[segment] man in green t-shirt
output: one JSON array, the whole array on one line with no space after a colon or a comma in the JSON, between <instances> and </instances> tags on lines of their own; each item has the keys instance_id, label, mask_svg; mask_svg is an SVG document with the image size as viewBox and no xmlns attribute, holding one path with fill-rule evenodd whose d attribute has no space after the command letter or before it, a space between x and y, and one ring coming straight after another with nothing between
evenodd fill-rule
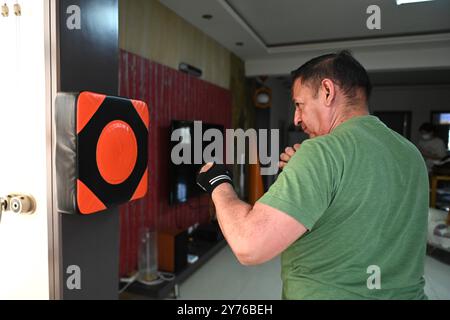
<instances>
[{"instance_id":1,"label":"man in green t-shirt","mask_svg":"<svg viewBox=\"0 0 450 320\"><path fill-rule=\"evenodd\" d=\"M282 253L283 299L426 299L424 292L424 268L428 206L428 178L425 163L416 147L404 138L388 128L377 118L369 115L368 108L371 86L366 70L347 51L318 57L308 62L293 73L293 99L296 109L294 120L312 139L289 149L281 157L280 167L284 170L269 190L253 207L239 200L230 182L230 173L222 166L209 164L203 168L198 178L199 185L211 193L220 226L230 246L240 262L245 265L261 264Z\"/></svg>"}]
</instances>

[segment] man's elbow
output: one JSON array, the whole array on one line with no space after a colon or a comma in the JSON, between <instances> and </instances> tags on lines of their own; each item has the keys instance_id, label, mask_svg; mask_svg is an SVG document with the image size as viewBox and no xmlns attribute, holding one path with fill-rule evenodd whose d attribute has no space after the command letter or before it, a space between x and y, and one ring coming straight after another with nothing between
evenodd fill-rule
<instances>
[{"instance_id":1,"label":"man's elbow","mask_svg":"<svg viewBox=\"0 0 450 320\"><path fill-rule=\"evenodd\" d=\"M241 265L249 267L254 266L256 266L261 264L264 262L259 261L259 260L252 256L244 255L236 255L236 257Z\"/></svg>"},{"instance_id":2,"label":"man's elbow","mask_svg":"<svg viewBox=\"0 0 450 320\"><path fill-rule=\"evenodd\" d=\"M240 264L250 267L251 266L255 266L263 264L270 260L270 258L269 257L265 257L258 249L249 247L243 248L243 247L239 249L234 251L236 257Z\"/></svg>"}]
</instances>

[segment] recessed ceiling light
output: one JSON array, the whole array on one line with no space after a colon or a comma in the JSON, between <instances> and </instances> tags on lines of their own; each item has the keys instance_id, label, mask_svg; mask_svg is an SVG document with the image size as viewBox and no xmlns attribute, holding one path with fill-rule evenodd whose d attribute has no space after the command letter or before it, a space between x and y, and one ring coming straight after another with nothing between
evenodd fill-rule
<instances>
[{"instance_id":1,"label":"recessed ceiling light","mask_svg":"<svg viewBox=\"0 0 450 320\"><path fill-rule=\"evenodd\" d=\"M242 42L236 42L236 46L239 46L241 47L245 44Z\"/></svg>"},{"instance_id":2,"label":"recessed ceiling light","mask_svg":"<svg viewBox=\"0 0 450 320\"><path fill-rule=\"evenodd\" d=\"M209 14L204 14L202 17L203 19L210 20L213 18L213 15Z\"/></svg>"},{"instance_id":3,"label":"recessed ceiling light","mask_svg":"<svg viewBox=\"0 0 450 320\"><path fill-rule=\"evenodd\" d=\"M396 0L398 6L399 5L413 3L423 2L434 1L432 0Z\"/></svg>"}]
</instances>

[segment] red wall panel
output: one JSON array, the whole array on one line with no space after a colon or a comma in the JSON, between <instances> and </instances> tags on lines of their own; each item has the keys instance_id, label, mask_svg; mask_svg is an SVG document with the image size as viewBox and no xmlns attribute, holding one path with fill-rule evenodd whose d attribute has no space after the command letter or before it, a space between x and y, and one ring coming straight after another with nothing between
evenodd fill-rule
<instances>
[{"instance_id":1,"label":"red wall panel","mask_svg":"<svg viewBox=\"0 0 450 320\"><path fill-rule=\"evenodd\" d=\"M149 144L149 193L144 199L122 206L120 210L121 220L121 250L120 269L121 275L128 275L137 269L138 252L141 232L144 227L152 230L162 230L185 229L197 223L207 222L209 218L209 196L192 199L187 204L169 206L168 198L169 194L168 175L170 157L169 142L170 137L169 130L171 120L197 120L222 125L226 128L231 128L231 92L227 90L125 51L120 52L120 95L126 97L145 101L149 105L150 113Z\"/></svg>"}]
</instances>

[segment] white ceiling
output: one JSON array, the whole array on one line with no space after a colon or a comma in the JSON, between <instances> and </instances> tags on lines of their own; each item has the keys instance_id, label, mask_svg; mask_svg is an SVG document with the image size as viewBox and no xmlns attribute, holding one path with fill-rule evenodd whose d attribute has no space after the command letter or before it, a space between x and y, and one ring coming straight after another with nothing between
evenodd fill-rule
<instances>
[{"instance_id":1,"label":"white ceiling","mask_svg":"<svg viewBox=\"0 0 450 320\"><path fill-rule=\"evenodd\" d=\"M266 1L256 0L227 0L227 2L260 37L267 46L271 47L282 46L288 44L299 44L329 41L336 41L387 36L397 36L401 35L450 31L450 1L438 1L434 3L418 3L414 5L407 5L397 6L395 0L382 1L366 0L317 0L311 1L277 0ZM371 4L376 4L381 8L382 29L374 31L367 28L366 23L369 16L366 11Z\"/></svg>"},{"instance_id":2,"label":"white ceiling","mask_svg":"<svg viewBox=\"0 0 450 320\"><path fill-rule=\"evenodd\" d=\"M270 75L285 74L296 67L303 61L318 54L345 48L351 49L360 60L371 70L378 70L450 67L450 1L444 0L397 6L393 0L214 0L160 0L160 2L246 61L248 75L266 74ZM381 10L381 30L369 30L366 26L366 21L370 15L366 13L367 6L377 4ZM214 17L208 21L201 17L205 14L210 14ZM244 46L237 46L236 42L242 42Z\"/></svg>"}]
</instances>

